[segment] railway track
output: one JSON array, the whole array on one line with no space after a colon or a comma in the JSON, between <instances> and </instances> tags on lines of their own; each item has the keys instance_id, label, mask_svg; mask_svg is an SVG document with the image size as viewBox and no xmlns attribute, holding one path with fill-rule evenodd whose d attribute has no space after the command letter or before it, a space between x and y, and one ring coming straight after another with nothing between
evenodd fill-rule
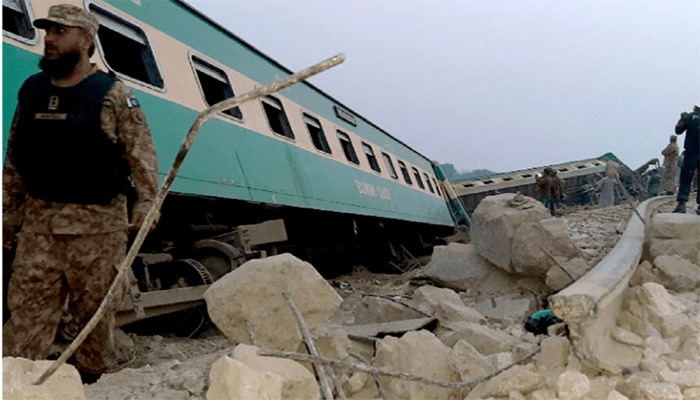
<instances>
[{"instance_id":1,"label":"railway track","mask_svg":"<svg viewBox=\"0 0 700 400\"><path fill-rule=\"evenodd\" d=\"M636 215L632 215L622 235L613 248L585 275L571 285L550 297L549 301L555 315L567 323L570 333L570 338L579 358L587 366L619 373L627 366L633 364L638 357L632 349L613 340L610 333L616 324L616 319L621 310L624 292L642 257L645 240L645 225L653 214L674 199L669 196L651 198L638 206L637 211L644 221Z\"/></svg>"}]
</instances>

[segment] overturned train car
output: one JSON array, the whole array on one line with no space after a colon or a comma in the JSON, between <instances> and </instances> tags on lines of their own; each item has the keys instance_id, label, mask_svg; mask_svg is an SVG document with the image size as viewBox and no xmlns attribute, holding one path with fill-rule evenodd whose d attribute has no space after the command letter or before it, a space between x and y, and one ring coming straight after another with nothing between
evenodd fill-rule
<instances>
[{"instance_id":1,"label":"overturned train car","mask_svg":"<svg viewBox=\"0 0 700 400\"><path fill-rule=\"evenodd\" d=\"M159 226L149 237L132 269L129 296L119 315L120 325L202 304L202 295L208 285L247 259L288 251L329 273L356 262L393 262L400 266L401 256L417 255L428 250L433 239L454 232L454 223L432 161L313 85L302 82L273 95L233 108L206 122L180 170L163 207ZM187 4L178 0L60 0L85 8L99 19L98 46L92 61L115 73L131 87L148 118L157 149L162 177L167 172L183 139L198 114L212 104L271 82L292 72ZM3 139L5 144L20 85L29 75L39 71L37 65L43 50L39 31L32 26L32 20L46 15L54 0L3 0L3 46L4 66ZM342 67L326 73L342 74Z\"/></svg>"}]
</instances>

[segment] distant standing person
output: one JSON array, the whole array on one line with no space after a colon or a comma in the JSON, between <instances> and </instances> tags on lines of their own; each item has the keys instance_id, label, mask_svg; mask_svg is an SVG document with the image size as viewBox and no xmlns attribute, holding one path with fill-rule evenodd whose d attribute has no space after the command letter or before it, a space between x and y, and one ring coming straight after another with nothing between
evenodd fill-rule
<instances>
[{"instance_id":1,"label":"distant standing person","mask_svg":"<svg viewBox=\"0 0 700 400\"><path fill-rule=\"evenodd\" d=\"M562 185L560 180L557 175L557 171L552 168L548 167L543 170L543 176L536 178L537 192L538 197L543 204L549 209L551 215L555 217L556 211L556 203L563 198Z\"/></svg>"},{"instance_id":2,"label":"distant standing person","mask_svg":"<svg viewBox=\"0 0 700 400\"><path fill-rule=\"evenodd\" d=\"M663 164L663 178L662 189L666 195L671 195L675 193L676 182L678 174L678 167L679 149L677 143L677 135L671 135L668 144L661 153L664 157Z\"/></svg>"},{"instance_id":3,"label":"distant standing person","mask_svg":"<svg viewBox=\"0 0 700 400\"><path fill-rule=\"evenodd\" d=\"M679 135L685 133L683 160L680 173L679 186L677 197L677 205L673 212L678 213L685 213L686 209L686 203L689 198L694 173L700 168L700 106L694 105L692 113L684 112L681 113L680 118L675 127L675 132ZM698 190L696 198L697 206L696 213L700 216L700 190Z\"/></svg>"},{"instance_id":4,"label":"distant standing person","mask_svg":"<svg viewBox=\"0 0 700 400\"><path fill-rule=\"evenodd\" d=\"M35 20L33 25L44 30L44 53L39 65L43 71L29 77L20 88L18 104L10 130L3 174L3 246L6 250L16 248L8 292L10 318L3 326L3 355L42 360L50 356L66 307L76 328L81 329L95 313L116 276L116 267L125 257L129 229L139 229L156 195L158 177L155 147L144 114L129 88L115 76L101 71L89 59L93 53L99 24L93 15L74 5L51 5L47 17ZM105 315L70 359L86 381L118 365L113 336L115 314L126 290L124 281ZM129 216L126 195L132 183L138 197Z\"/></svg>"},{"instance_id":5,"label":"distant standing person","mask_svg":"<svg viewBox=\"0 0 700 400\"><path fill-rule=\"evenodd\" d=\"M598 203L599 207L609 207L614 205L614 200L615 194L614 194L616 179L605 176L597 183L596 189L599 193L599 198Z\"/></svg>"}]
</instances>

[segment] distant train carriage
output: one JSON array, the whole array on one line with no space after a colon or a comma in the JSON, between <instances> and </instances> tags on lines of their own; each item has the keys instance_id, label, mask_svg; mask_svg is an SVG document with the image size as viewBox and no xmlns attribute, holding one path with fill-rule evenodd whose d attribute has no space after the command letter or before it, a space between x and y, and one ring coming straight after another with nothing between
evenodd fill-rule
<instances>
[{"instance_id":1,"label":"distant train carriage","mask_svg":"<svg viewBox=\"0 0 700 400\"><path fill-rule=\"evenodd\" d=\"M149 238L133 268L134 282L123 323L199 303L205 286L249 258L287 250L315 265L375 261L388 262L419 253L433 238L453 232L454 223L430 160L310 83L301 83L275 94L224 112L206 123L181 168L164 205L159 226ZM292 72L181 0L60 0L83 7L96 16L100 23L97 53L92 60L103 69L113 71L130 86L146 114L154 136L160 164L161 177L165 175L185 135L198 114L210 105L283 77ZM46 15L50 6L60 1L3 0L3 58L4 62L3 141L5 145L20 85L29 75L38 71L37 65L43 50L39 31L32 26L32 20ZM325 73L342 76L342 67Z\"/></svg>"},{"instance_id":2,"label":"distant train carriage","mask_svg":"<svg viewBox=\"0 0 700 400\"><path fill-rule=\"evenodd\" d=\"M483 198L491 195L503 193L520 193L530 197L537 198L536 178L537 174L542 174L544 167L540 167L502 173L497 173L466 180L457 180L452 182L453 189L469 214L473 212ZM563 182L562 189L566 197L561 202L568 205L581 204L590 204L596 183L605 172L607 154L599 158L581 160L549 166L557 171L557 175Z\"/></svg>"}]
</instances>

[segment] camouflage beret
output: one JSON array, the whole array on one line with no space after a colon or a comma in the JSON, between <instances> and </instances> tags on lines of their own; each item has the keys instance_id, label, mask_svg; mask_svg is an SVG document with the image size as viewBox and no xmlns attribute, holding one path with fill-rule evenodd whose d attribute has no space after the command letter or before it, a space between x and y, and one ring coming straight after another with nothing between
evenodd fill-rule
<instances>
[{"instance_id":1,"label":"camouflage beret","mask_svg":"<svg viewBox=\"0 0 700 400\"><path fill-rule=\"evenodd\" d=\"M48 16L45 18L38 19L33 22L34 26L41 29L45 29L54 24L58 24L70 27L79 27L88 31L91 35L95 36L99 27L99 23L95 17L80 7L68 4L53 5L49 9Z\"/></svg>"}]
</instances>

